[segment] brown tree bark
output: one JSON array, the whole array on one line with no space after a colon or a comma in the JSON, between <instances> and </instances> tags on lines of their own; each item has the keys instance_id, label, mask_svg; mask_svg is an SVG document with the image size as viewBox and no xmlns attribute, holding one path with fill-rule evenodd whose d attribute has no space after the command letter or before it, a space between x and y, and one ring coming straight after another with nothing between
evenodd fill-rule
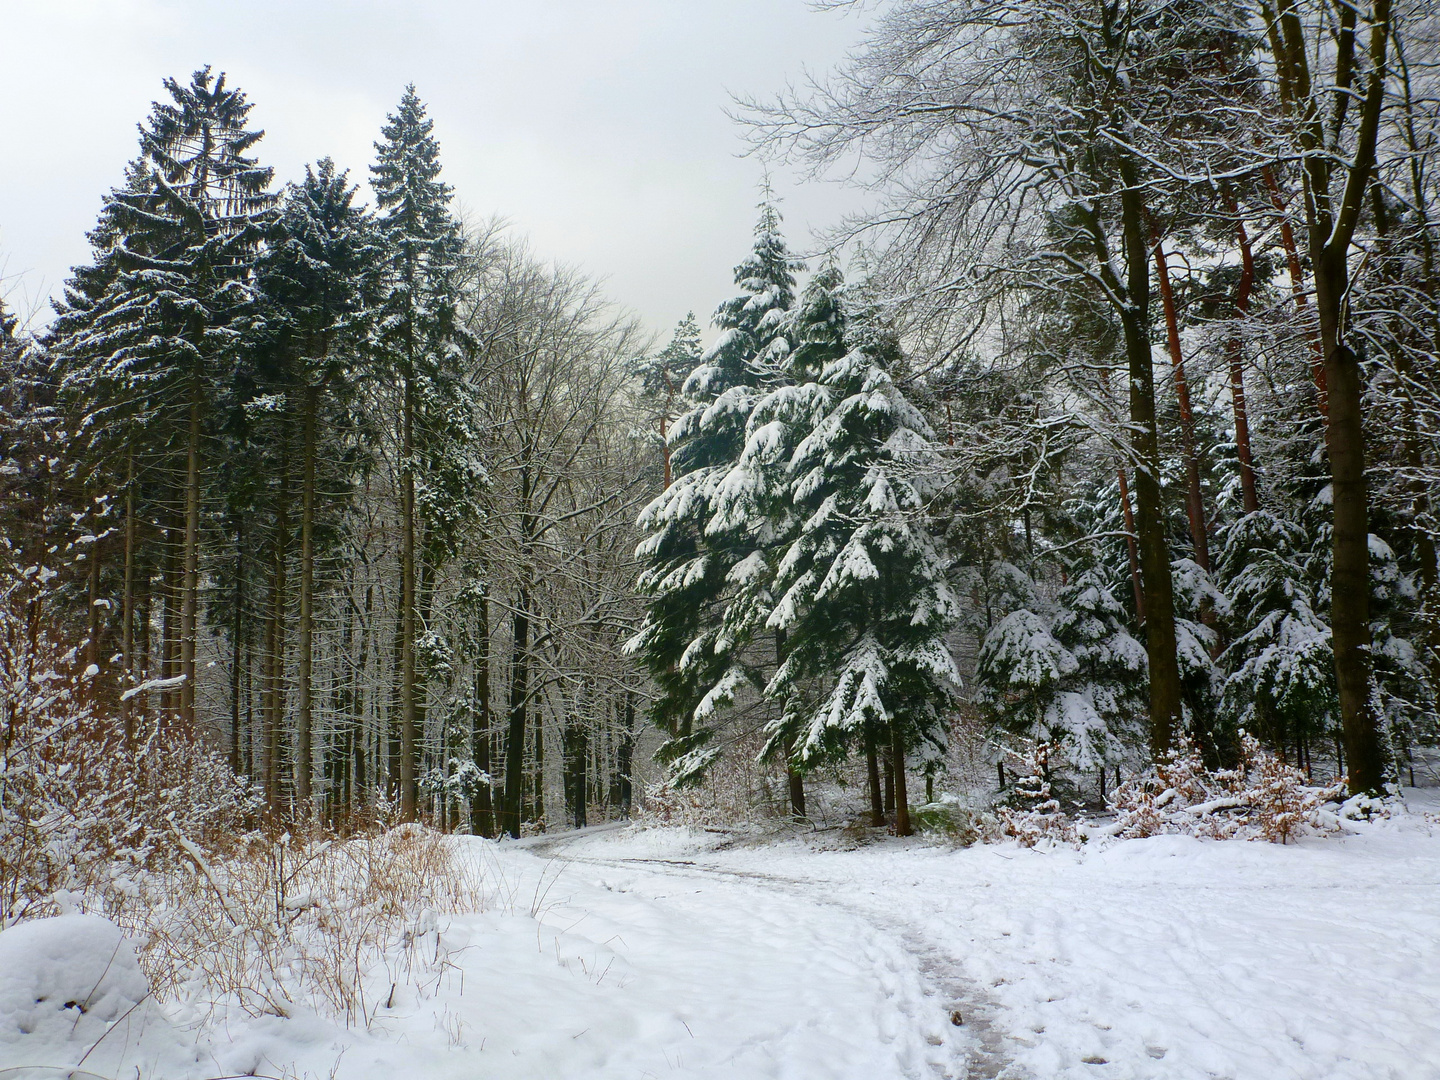
<instances>
[{"instance_id":1,"label":"brown tree bark","mask_svg":"<svg viewBox=\"0 0 1440 1080\"><path fill-rule=\"evenodd\" d=\"M1230 334L1226 340L1226 350L1231 384L1243 507L1247 514L1259 510L1258 493L1253 462L1244 377L1244 352L1239 334ZM1255 273L1252 249L1244 223L1237 218L1237 240L1242 259L1241 275L1237 283L1234 301L1237 316L1243 320L1248 314Z\"/></svg>"},{"instance_id":2,"label":"brown tree bark","mask_svg":"<svg viewBox=\"0 0 1440 1080\"><path fill-rule=\"evenodd\" d=\"M891 754L894 765L895 809L895 821L894 830L896 836L905 837L914 834L910 816L906 778L905 759L906 749L899 723L892 723L890 727L891 741Z\"/></svg>"},{"instance_id":3,"label":"brown tree bark","mask_svg":"<svg viewBox=\"0 0 1440 1080\"><path fill-rule=\"evenodd\" d=\"M1281 46L1276 60L1283 70L1304 170L1306 224L1329 405L1327 436L1334 514L1331 621L1332 641L1351 792L1379 791L1384 781L1384 762L1371 692L1369 608L1368 503L1364 471L1363 380L1358 357L1344 342L1345 301L1350 285L1348 254L1372 174L1386 89L1391 0L1376 0L1370 14L1369 61L1362 92L1354 87L1357 9L1347 5L1340 9L1340 29L1334 54L1336 95L1333 115L1327 108L1329 93L1313 91L1309 68L1311 47L1294 0L1279 0L1273 13L1266 9L1272 40ZM1338 162L1326 129L1328 113L1338 142L1352 103L1358 113L1349 162ZM1333 187L1337 178L1343 185L1337 200Z\"/></svg>"},{"instance_id":4,"label":"brown tree bark","mask_svg":"<svg viewBox=\"0 0 1440 1080\"><path fill-rule=\"evenodd\" d=\"M1208 573L1210 568L1207 530L1204 511L1200 464L1195 435L1195 425L1178 326L1178 316L1162 238L1152 226L1152 238L1157 277L1166 329L1167 342L1180 416L1182 452L1185 462L1187 481L1186 512L1196 563Z\"/></svg>"}]
</instances>

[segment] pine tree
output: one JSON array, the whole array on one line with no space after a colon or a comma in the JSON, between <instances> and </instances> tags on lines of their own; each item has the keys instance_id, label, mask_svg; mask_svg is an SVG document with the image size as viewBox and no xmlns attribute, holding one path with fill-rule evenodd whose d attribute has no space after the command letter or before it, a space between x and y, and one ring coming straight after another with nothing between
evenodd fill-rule
<instances>
[{"instance_id":1,"label":"pine tree","mask_svg":"<svg viewBox=\"0 0 1440 1080\"><path fill-rule=\"evenodd\" d=\"M698 780L719 752L712 744L716 716L742 686L764 683L740 641L724 632L725 607L754 545L743 523L712 522L717 486L741 457L751 412L765 383L783 381L791 345L786 333L786 314L795 304L795 273L804 267L789 252L779 232L779 211L768 201L762 204L751 254L734 271L740 294L718 306L713 322L722 332L681 388L690 407L669 432L675 481L642 512L639 526L649 534L636 551L644 566L638 588L649 599L644 624L626 648L640 655L660 690L650 715L669 737L656 754L678 784Z\"/></svg>"},{"instance_id":2,"label":"pine tree","mask_svg":"<svg viewBox=\"0 0 1440 1080\"><path fill-rule=\"evenodd\" d=\"M959 619L959 606L945 579L943 560L926 521L927 489L933 468L933 434L923 417L895 383L890 372L899 354L898 344L872 311L861 310L846 327L838 272L830 272L807 295L794 365L797 376L811 373L811 381L777 391L772 397L785 421L803 423L788 462L790 504L782 509L797 525L778 557L772 589L776 601L765 625L786 635L787 652L765 691L784 708L771 730L771 748L783 748L801 765L840 757L869 732L881 730L889 735L896 780L896 832L911 832L904 780L906 756L911 749L944 747L946 718L960 681L945 638ZM774 425L753 423L748 449L778 442ZM769 402L756 406L757 419L769 416Z\"/></svg>"},{"instance_id":3,"label":"pine tree","mask_svg":"<svg viewBox=\"0 0 1440 1080\"><path fill-rule=\"evenodd\" d=\"M1306 566L1312 546L1301 527L1262 509L1242 518L1227 531L1220 566L1232 607L1235 636L1221 658L1231 672L1224 689L1224 707L1231 721L1279 749L1325 734L1339 718L1330 628L1324 619L1312 571Z\"/></svg>"},{"instance_id":4,"label":"pine tree","mask_svg":"<svg viewBox=\"0 0 1440 1080\"><path fill-rule=\"evenodd\" d=\"M422 686L417 665L417 646L422 634L421 608L428 525L442 536L468 503L458 500L451 484L435 483L428 470L450 463L459 465L461 479L478 477L479 465L467 456L451 456L455 434L467 431L458 359L462 336L456 315L464 244L460 228L449 208L453 190L440 180L439 146L430 121L412 83L384 127L371 174L380 216L378 224L385 257L384 296L378 315L377 336L387 363L399 380L398 440L401 534L401 601L398 649L400 759L398 773L402 819L415 820Z\"/></svg>"},{"instance_id":5,"label":"pine tree","mask_svg":"<svg viewBox=\"0 0 1440 1080\"><path fill-rule=\"evenodd\" d=\"M369 215L355 204L356 189L328 157L307 169L304 180L288 187L271 243L262 262L260 281L266 300L264 334L269 349L281 359L282 382L273 389L285 395L300 428L301 480L296 749L294 764L296 801L302 815L310 811L312 774L314 591L318 502L317 472L323 461L346 455L348 448L338 445L343 432L357 426L347 411L352 408L356 381L364 376L372 310L376 297L378 252ZM324 487L332 501L349 487L351 476L332 476ZM345 468L352 472L358 467L352 452ZM322 456L322 443L335 451Z\"/></svg>"},{"instance_id":6,"label":"pine tree","mask_svg":"<svg viewBox=\"0 0 1440 1080\"><path fill-rule=\"evenodd\" d=\"M1007 614L986 636L978 658L976 676L981 699L997 726L1036 742L1052 745L1049 762L1064 762L1081 772L1112 765L1144 742L1146 654L1144 646L1128 632L1124 612L1098 570L1084 571L1057 596L1053 611L1045 614L1022 608Z\"/></svg>"},{"instance_id":7,"label":"pine tree","mask_svg":"<svg viewBox=\"0 0 1440 1080\"><path fill-rule=\"evenodd\" d=\"M195 656L199 609L201 518L207 475L203 452L212 403L225 391L256 313L253 269L271 217L270 169L259 166L249 153L264 133L247 127L250 103L207 67L195 72L188 84L165 80L170 101L156 102L141 130L140 157L128 170L127 183L107 196L100 225L91 237L97 248L94 266L77 272L56 328L73 363L70 385L82 389L104 387L113 391L96 398L102 408L122 401L150 427L146 439L182 474L173 530L180 534L174 589L179 624L174 634L176 676L182 679L177 712L189 727L195 720Z\"/></svg>"}]
</instances>

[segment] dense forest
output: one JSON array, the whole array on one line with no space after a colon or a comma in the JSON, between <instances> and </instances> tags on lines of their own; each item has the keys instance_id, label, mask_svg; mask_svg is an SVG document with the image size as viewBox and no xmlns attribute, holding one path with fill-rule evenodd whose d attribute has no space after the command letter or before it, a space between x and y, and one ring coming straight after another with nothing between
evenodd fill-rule
<instances>
[{"instance_id":1,"label":"dense forest","mask_svg":"<svg viewBox=\"0 0 1440 1080\"><path fill-rule=\"evenodd\" d=\"M778 812L804 818L814 778L853 780L873 823L908 835L918 786L990 784L1082 804L1177 754L1233 769L1258 745L1318 780L1343 775L1353 795L1407 782L1419 748L1434 744L1440 679L1440 575L1432 494L1440 477L1440 291L1434 15L1422 5L988 2L910 2L886 7L841 69L779 97L737 103L754 155L865 187L871 208L807 245L787 242L777 199L764 188L753 238L736 237L735 295L658 342L582 273L547 262L501 224L458 219L427 109L412 85L382 127L365 180L325 157L282 186L268 166L246 95L209 67L165 83L47 326L30 333L0 316L0 465L5 703L0 752L15 759L70 723L110 758L164 761L181 744L212 754L213 784L245 783L254 816L280 822L417 821L492 836L625 816L645 792L702 787L759 759Z\"/></svg>"}]
</instances>

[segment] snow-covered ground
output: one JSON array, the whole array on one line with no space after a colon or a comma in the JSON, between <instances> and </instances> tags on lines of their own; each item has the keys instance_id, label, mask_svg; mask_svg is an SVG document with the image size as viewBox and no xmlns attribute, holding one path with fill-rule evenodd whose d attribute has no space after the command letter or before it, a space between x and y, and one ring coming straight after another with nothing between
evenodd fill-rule
<instances>
[{"instance_id":1,"label":"snow-covered ground","mask_svg":"<svg viewBox=\"0 0 1440 1080\"><path fill-rule=\"evenodd\" d=\"M116 1023L135 996L133 958L91 920L0 933L0 1077L53 1077L64 1072L6 1068L74 1064L104 1029L112 1031L81 1067L94 1075L185 1079L237 1074L370 1080L394 1078L753 1078L885 1080L904 1077L1155 1078L1159 1080L1427 1080L1440 1077L1440 824L1419 812L1438 808L1415 793L1410 816L1363 826L1357 835L1282 845L1166 837L1044 851L997 845L957 851L889 839L856 845L851 834L824 833L778 841L683 829L607 829L500 845L465 839L466 857L484 860L494 899L486 911L420 923L405 952L375 971L369 1027L348 1030L318 1016L257 1018L142 1008ZM93 1008L78 1012L110 955L120 959ZM49 1003L26 1004L40 985ZM80 958L63 959L70 939Z\"/></svg>"}]
</instances>

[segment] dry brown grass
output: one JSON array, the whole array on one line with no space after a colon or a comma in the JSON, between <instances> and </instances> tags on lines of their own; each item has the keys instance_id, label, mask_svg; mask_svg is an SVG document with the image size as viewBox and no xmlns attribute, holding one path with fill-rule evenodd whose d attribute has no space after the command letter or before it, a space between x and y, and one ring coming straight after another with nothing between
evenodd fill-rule
<instances>
[{"instance_id":1,"label":"dry brown grass","mask_svg":"<svg viewBox=\"0 0 1440 1080\"><path fill-rule=\"evenodd\" d=\"M186 853L180 870L148 876L137 891L106 912L140 942L140 960L157 998L205 1008L235 1004L249 1012L288 1016L309 1008L353 1025L367 1025L394 985L418 984L441 975L451 966L442 940L444 916L484 910L497 893L497 876L453 839L412 824L342 841L315 836L252 834L221 852L208 853L178 834L175 842Z\"/></svg>"}]
</instances>

